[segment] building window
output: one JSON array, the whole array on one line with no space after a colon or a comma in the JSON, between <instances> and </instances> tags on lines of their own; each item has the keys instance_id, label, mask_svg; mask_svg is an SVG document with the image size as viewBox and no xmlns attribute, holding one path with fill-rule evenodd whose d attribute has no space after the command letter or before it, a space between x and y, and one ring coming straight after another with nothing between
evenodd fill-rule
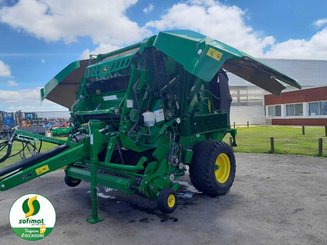
<instances>
[{"instance_id":1,"label":"building window","mask_svg":"<svg viewBox=\"0 0 327 245\"><path fill-rule=\"evenodd\" d=\"M309 115L312 116L319 115L319 102L315 102L313 103L309 103Z\"/></svg>"},{"instance_id":2,"label":"building window","mask_svg":"<svg viewBox=\"0 0 327 245\"><path fill-rule=\"evenodd\" d=\"M286 105L286 116L303 116L303 104L289 104L291 105Z\"/></svg>"},{"instance_id":3,"label":"building window","mask_svg":"<svg viewBox=\"0 0 327 245\"><path fill-rule=\"evenodd\" d=\"M230 88L230 92L233 100L232 101L232 106L262 106L263 90L253 86L248 87L246 86L231 86Z\"/></svg>"},{"instance_id":4,"label":"building window","mask_svg":"<svg viewBox=\"0 0 327 245\"><path fill-rule=\"evenodd\" d=\"M310 116L323 115L327 115L327 101L323 101L325 102L313 102L309 103L309 114Z\"/></svg>"},{"instance_id":5,"label":"building window","mask_svg":"<svg viewBox=\"0 0 327 245\"><path fill-rule=\"evenodd\" d=\"M279 116L281 116L281 106L279 105L275 106L268 106L268 116L274 117Z\"/></svg>"}]
</instances>

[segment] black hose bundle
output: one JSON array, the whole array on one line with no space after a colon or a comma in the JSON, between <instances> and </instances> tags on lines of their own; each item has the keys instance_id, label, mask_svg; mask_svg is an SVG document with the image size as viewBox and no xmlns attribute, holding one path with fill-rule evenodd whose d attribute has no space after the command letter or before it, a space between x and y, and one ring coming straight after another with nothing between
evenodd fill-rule
<instances>
[{"instance_id":1,"label":"black hose bundle","mask_svg":"<svg viewBox=\"0 0 327 245\"><path fill-rule=\"evenodd\" d=\"M0 153L4 148L8 147L7 148L6 152L4 156L0 158L0 163L4 162L10 155L11 153L12 148L12 144L9 144L9 141L3 141L5 142L1 142L0 145Z\"/></svg>"},{"instance_id":2,"label":"black hose bundle","mask_svg":"<svg viewBox=\"0 0 327 245\"><path fill-rule=\"evenodd\" d=\"M31 166L38 163L59 153L68 148L69 147L65 144L63 145L61 145L47 152L41 153L37 155L27 158L15 163L8 166L4 168L0 169L0 177L1 177L10 173L17 170Z\"/></svg>"},{"instance_id":3,"label":"black hose bundle","mask_svg":"<svg viewBox=\"0 0 327 245\"><path fill-rule=\"evenodd\" d=\"M0 159L0 163L1 163L8 159L16 156L19 155L21 156L21 160L27 158L25 151L27 149L31 156L33 156L40 153L42 146L42 142L41 140L38 148L36 142L36 141L27 140L25 141L21 139L16 141L20 141L22 145L20 150L14 154L10 154L12 153L13 144L16 139L16 130L14 130L12 134L8 133L6 138L10 140L6 140L0 143L0 152L6 149L6 153Z\"/></svg>"},{"instance_id":4,"label":"black hose bundle","mask_svg":"<svg viewBox=\"0 0 327 245\"><path fill-rule=\"evenodd\" d=\"M7 147L7 148L6 152L4 156L0 158L0 163L4 162L7 158L9 158L10 155L12 150L12 145L16 135L16 128L11 135L9 139L9 140L4 141L0 143L0 152Z\"/></svg>"}]
</instances>

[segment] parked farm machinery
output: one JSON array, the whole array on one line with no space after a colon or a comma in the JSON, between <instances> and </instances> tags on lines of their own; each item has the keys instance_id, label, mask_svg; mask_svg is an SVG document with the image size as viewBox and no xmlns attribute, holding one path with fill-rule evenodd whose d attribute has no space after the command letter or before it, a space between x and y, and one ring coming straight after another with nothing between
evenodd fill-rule
<instances>
[{"instance_id":1,"label":"parked farm machinery","mask_svg":"<svg viewBox=\"0 0 327 245\"><path fill-rule=\"evenodd\" d=\"M76 186L82 181L90 182L92 206L92 214L87 220L92 223L100 221L97 205L97 184L116 189L131 195L137 195L147 199L157 200L159 209L167 214L173 212L177 205L176 193L180 186L175 180L184 175L188 168L192 184L200 191L212 197L226 194L233 183L236 169L235 160L232 148L222 141L226 134L230 134L236 146L236 130L230 127L229 119L231 100L228 84L227 72L232 73L274 94L279 94L285 87L283 83L299 88L299 84L293 79L261 63L250 56L232 47L213 39L192 31L166 31L146 39L139 43L85 60L76 61L70 64L49 81L41 91L41 99L47 99L71 109L71 130L67 140L56 139L14 129L1 150L6 151L2 161L11 155L11 147L16 140L25 143L49 142L58 146L47 152L40 152L36 147L32 156L0 169L0 190L5 191L65 166L65 183L70 186Z\"/></svg>"}]
</instances>

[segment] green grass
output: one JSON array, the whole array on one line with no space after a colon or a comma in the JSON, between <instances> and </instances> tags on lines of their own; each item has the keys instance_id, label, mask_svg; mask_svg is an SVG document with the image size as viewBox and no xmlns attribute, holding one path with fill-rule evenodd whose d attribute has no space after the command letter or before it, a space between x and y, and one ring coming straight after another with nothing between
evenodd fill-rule
<instances>
[{"instance_id":1,"label":"green grass","mask_svg":"<svg viewBox=\"0 0 327 245\"><path fill-rule=\"evenodd\" d=\"M5 161L1 163L0 164L0 169L13 163L20 161L21 159L20 155L19 155L9 158ZM49 150L57 146L57 145L49 143L43 142L41 152L44 152ZM22 146L21 143L17 142L14 142L12 151L12 155L16 153L21 150ZM5 156L5 150L7 149L4 149L4 150L0 152L0 159L4 154ZM31 155L29 154L25 156L28 157ZM36 145L39 146L39 144Z\"/></svg>"},{"instance_id":2,"label":"green grass","mask_svg":"<svg viewBox=\"0 0 327 245\"><path fill-rule=\"evenodd\" d=\"M313 156L317 156L318 152L318 138L323 138L323 156L327 158L327 139L325 135L324 127L305 127L306 134L302 135L302 127L275 126L258 126L254 127L244 127L238 128L237 141L238 147L234 147L235 152L258 153L269 153L270 149L270 137L275 137L275 153L282 154L292 154ZM7 159L6 161L0 164L0 168L4 167L20 160L21 160L20 155ZM42 152L47 151L56 146L55 144L43 143ZM21 149L21 143L15 143L12 152L13 154ZM4 151L0 152L0 157L4 155ZM228 143L229 141L228 137L224 140Z\"/></svg>"},{"instance_id":3,"label":"green grass","mask_svg":"<svg viewBox=\"0 0 327 245\"><path fill-rule=\"evenodd\" d=\"M278 126L256 126L254 127L247 127L237 128L238 133L237 136L237 141L238 147L234 148L235 152L258 153L269 153L270 149L270 137L274 137L275 143L275 153L284 154L292 154L314 156L318 156L318 138L323 138L323 156L327 158L327 137L325 137L325 127L305 127L305 135L302 135L302 127ZM224 141L229 142L228 137Z\"/></svg>"}]
</instances>

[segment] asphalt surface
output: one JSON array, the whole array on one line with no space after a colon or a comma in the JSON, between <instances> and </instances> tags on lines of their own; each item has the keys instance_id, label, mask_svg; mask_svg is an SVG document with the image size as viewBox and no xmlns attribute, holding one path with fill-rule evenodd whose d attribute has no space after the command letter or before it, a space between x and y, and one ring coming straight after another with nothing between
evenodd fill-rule
<instances>
[{"instance_id":1,"label":"asphalt surface","mask_svg":"<svg viewBox=\"0 0 327 245\"><path fill-rule=\"evenodd\" d=\"M30 193L40 194L48 198L54 206L57 214L56 226L50 235L37 243L42 244L179 244L277 244L327 244L327 158L319 158L296 156L253 154L236 154L237 164L236 178L233 186L227 195L216 198L207 197L197 192L187 183L188 177L182 180L183 187L178 196L179 206L172 215L163 215L159 211L141 208L130 202L118 193L100 188L99 193L100 214L104 218L102 222L92 225L84 221L91 212L90 194L88 190L88 183L83 183L74 188L66 187L63 181L64 175L62 171L55 172L0 194L0 244L6 245L15 244L31 244L32 242L23 241L13 233L10 227L8 217L10 208L16 199L23 195Z\"/></svg>"}]
</instances>

